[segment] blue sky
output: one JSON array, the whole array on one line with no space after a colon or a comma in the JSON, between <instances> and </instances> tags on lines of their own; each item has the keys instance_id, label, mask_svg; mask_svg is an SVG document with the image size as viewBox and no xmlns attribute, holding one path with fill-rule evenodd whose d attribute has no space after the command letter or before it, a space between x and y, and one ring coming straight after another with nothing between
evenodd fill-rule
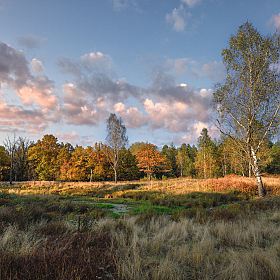
<instances>
[{"instance_id":1,"label":"blue sky","mask_svg":"<svg viewBox=\"0 0 280 280\"><path fill-rule=\"evenodd\" d=\"M125 123L130 143L138 141L148 141L159 146L173 142L178 146L182 143L195 143L203 127L207 127L212 138L220 136L211 121L212 113L210 103L214 83L222 81L225 75L221 57L221 50L227 47L229 36L237 32L238 27L248 20L264 35L273 34L280 25L280 0L173 0L70 0L66 1L10 0L0 0L0 141L13 134L35 140L41 139L44 134L54 134L60 141L87 146L100 141L104 142L106 135L106 120L111 113L116 113Z\"/></svg>"}]
</instances>

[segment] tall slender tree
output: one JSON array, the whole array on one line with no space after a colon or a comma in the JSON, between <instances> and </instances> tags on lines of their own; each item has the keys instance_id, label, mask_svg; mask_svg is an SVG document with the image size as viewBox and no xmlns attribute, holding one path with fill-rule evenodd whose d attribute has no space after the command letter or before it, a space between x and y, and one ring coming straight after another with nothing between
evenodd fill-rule
<instances>
[{"instance_id":1,"label":"tall slender tree","mask_svg":"<svg viewBox=\"0 0 280 280\"><path fill-rule=\"evenodd\" d=\"M206 179L215 175L216 175L216 158L217 156L215 144L212 142L211 138L208 134L208 132L207 128L203 128L201 134L198 139L198 153L196 159L196 167L197 169L199 174L203 174L203 178Z\"/></svg>"},{"instance_id":2,"label":"tall slender tree","mask_svg":"<svg viewBox=\"0 0 280 280\"><path fill-rule=\"evenodd\" d=\"M106 144L107 148L104 151L110 163L110 164L114 171L115 183L117 183L117 172L118 166L120 161L121 151L126 146L128 142L128 138L126 134L126 128L122 121L122 119L117 117L116 115L111 113L109 118L107 120L107 131Z\"/></svg>"},{"instance_id":3,"label":"tall slender tree","mask_svg":"<svg viewBox=\"0 0 280 280\"><path fill-rule=\"evenodd\" d=\"M226 78L224 84L216 84L213 96L213 106L214 110L217 114L217 125L222 133L232 138L243 150L247 155L250 165L253 166L254 173L257 179L259 196L265 196L265 193L261 177L258 160L258 152L262 144L272 138L278 129L279 123L279 109L280 105L279 94L279 88L280 90L278 65L279 57L280 35L276 33L271 36L262 36L253 26L250 22L247 22L240 26L236 35L232 35L229 40L229 47L222 51L223 62L226 68Z\"/></svg>"}]
</instances>

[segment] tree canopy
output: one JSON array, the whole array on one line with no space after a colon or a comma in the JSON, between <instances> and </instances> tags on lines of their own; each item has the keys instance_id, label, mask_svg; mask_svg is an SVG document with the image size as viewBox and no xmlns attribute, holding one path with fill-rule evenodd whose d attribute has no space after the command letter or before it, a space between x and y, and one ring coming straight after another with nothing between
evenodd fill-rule
<instances>
[{"instance_id":1,"label":"tree canopy","mask_svg":"<svg viewBox=\"0 0 280 280\"><path fill-rule=\"evenodd\" d=\"M107 120L107 133L106 141L107 149L104 150L114 171L115 177L115 183L117 183L117 171L121 153L119 152L127 145L128 141L128 138L126 134L126 128L122 121L122 119L117 117L116 115L111 113L109 118Z\"/></svg>"},{"instance_id":2,"label":"tree canopy","mask_svg":"<svg viewBox=\"0 0 280 280\"><path fill-rule=\"evenodd\" d=\"M270 140L277 131L279 124L279 73L277 65L279 58L279 49L280 39L277 33L271 36L262 36L253 26L250 22L247 22L240 26L236 35L232 35L229 40L229 47L222 51L223 62L226 68L226 78L224 83L220 84L216 84L213 96L213 106L214 110L217 114L217 125L222 133L232 138L243 150L247 154L250 165L254 167L253 169L258 181L259 195L263 196L265 195L259 170L257 154L262 144L266 141Z\"/></svg>"}]
</instances>

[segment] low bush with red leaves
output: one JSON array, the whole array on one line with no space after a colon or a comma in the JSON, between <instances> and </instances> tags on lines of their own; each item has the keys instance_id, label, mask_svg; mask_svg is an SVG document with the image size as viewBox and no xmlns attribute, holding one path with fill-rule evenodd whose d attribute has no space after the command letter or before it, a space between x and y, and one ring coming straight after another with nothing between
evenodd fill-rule
<instances>
[{"instance_id":1,"label":"low bush with red leaves","mask_svg":"<svg viewBox=\"0 0 280 280\"><path fill-rule=\"evenodd\" d=\"M257 184L253 182L242 179L242 177L232 174L234 175L229 175L224 178L208 179L204 182L204 188L216 192L217 192L238 191L247 196L251 196L255 195L258 189L257 188Z\"/></svg>"}]
</instances>

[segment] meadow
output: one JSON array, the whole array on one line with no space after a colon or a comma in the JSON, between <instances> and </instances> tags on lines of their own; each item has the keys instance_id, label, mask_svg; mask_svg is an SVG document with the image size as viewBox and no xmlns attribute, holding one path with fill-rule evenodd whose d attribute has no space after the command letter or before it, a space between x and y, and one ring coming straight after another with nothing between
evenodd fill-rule
<instances>
[{"instance_id":1,"label":"meadow","mask_svg":"<svg viewBox=\"0 0 280 280\"><path fill-rule=\"evenodd\" d=\"M152 279L279 279L280 267L280 178L264 177L264 185L268 195L264 198L258 198L255 179L234 176L205 180L187 178L158 181L139 181L114 183L110 182L89 183L61 182L18 182L10 186L3 182L0 186L0 279Z\"/></svg>"}]
</instances>

